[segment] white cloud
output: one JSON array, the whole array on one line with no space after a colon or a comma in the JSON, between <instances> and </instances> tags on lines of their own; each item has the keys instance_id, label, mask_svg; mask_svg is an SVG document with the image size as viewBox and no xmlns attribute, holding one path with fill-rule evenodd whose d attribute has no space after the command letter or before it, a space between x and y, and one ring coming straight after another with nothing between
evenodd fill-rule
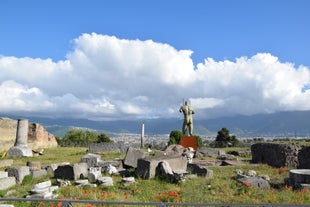
<instances>
[{"instance_id":1,"label":"white cloud","mask_svg":"<svg viewBox=\"0 0 310 207\"><path fill-rule=\"evenodd\" d=\"M179 117L178 109L183 99L190 100L196 111L195 117L199 118L235 114L250 114L288 110L310 110L310 88L310 69L303 66L295 67L292 63L281 63L276 56L266 53L259 53L250 58L244 57L238 58L234 61L215 61L211 58L207 58L204 63L199 63L195 69L191 57L192 51L186 50L178 50L167 44L157 43L151 40L144 41L119 39L117 37L91 33L93 34L84 34L74 40L74 47L65 61L54 62L50 59L40 59L8 57L0 56L0 97L2 101L0 105L0 111L14 113L26 112L56 116L68 116L103 119L145 117Z\"/></svg>"}]
</instances>

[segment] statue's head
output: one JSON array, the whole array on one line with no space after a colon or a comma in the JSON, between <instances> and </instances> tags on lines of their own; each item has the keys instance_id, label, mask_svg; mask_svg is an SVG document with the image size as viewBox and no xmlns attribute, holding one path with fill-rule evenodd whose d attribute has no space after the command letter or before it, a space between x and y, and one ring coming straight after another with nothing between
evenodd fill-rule
<instances>
[{"instance_id":1,"label":"statue's head","mask_svg":"<svg viewBox=\"0 0 310 207\"><path fill-rule=\"evenodd\" d=\"M185 105L188 105L188 103L189 102L185 101Z\"/></svg>"}]
</instances>

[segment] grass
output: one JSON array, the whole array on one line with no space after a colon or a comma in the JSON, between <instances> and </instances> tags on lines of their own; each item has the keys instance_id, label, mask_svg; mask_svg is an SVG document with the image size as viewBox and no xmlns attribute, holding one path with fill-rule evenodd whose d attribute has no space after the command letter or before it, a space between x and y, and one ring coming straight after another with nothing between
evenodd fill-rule
<instances>
[{"instance_id":1,"label":"grass","mask_svg":"<svg viewBox=\"0 0 310 207\"><path fill-rule=\"evenodd\" d=\"M253 204L262 203L304 204L310 204L310 194L308 190L292 190L291 187L284 185L284 178L289 177L289 168L274 168L265 164L259 164L253 165L248 163L244 166L236 167L231 166L207 167L215 172L213 178L206 178L200 177L193 179L188 179L183 183L173 184L157 178L145 180L136 177L136 182L128 186L124 186L121 182L121 176L113 176L114 186L108 187L99 186L94 188L88 186L80 187L73 186L61 187L58 191L58 199L89 200L122 201L131 202L164 202L187 203L249 203ZM27 161L40 161L43 166L55 163L60 163L65 162L76 163L80 161L81 157L87 153L87 148L60 148L46 149L43 156L23 158L14 158L14 166L22 165L26 165ZM253 169L259 174L265 174L270 176L271 190L266 190L256 189L240 183L237 183L234 178L236 168L243 170ZM55 179L48 176L44 178L36 179L27 176L22 183L4 191L0 191L0 197L13 197L22 198L29 194L29 192L34 184L51 179L55 185ZM30 206L34 207L38 206L50 207L60 205L59 203L37 202L28 203L22 202L13 202L15 207ZM105 153L100 155L102 160L107 160L115 158L124 158L125 154L115 153ZM87 204L75 203L73 207L88 207L97 206L94 204Z\"/></svg>"}]
</instances>

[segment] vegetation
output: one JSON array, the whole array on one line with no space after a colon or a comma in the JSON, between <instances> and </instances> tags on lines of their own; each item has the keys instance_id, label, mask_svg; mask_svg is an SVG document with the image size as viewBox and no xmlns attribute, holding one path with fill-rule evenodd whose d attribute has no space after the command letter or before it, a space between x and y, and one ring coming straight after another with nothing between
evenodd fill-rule
<instances>
[{"instance_id":1,"label":"vegetation","mask_svg":"<svg viewBox=\"0 0 310 207\"><path fill-rule=\"evenodd\" d=\"M173 184L156 178L145 180L136 177L136 183L124 186L121 182L121 176L113 175L114 186L106 187L101 186L93 187L88 186L78 187L73 185L59 188L57 192L59 201L54 203L45 201L41 202L6 202L14 204L15 207L22 207L26 206L37 207L43 206L44 207L61 206L61 200L65 199L80 200L90 200L89 203L74 203L73 207L85 207L104 206L90 203L97 200L107 201L140 202L163 202L186 203L249 203L253 204L262 203L308 204L310 203L310 194L308 190L292 190L292 188L284 184L284 178L289 177L289 168L274 168L265 164L252 165L248 163L243 166L236 167L230 166L223 167L217 166L207 167L215 172L213 178L208 178L200 177L193 179L188 179L184 182ZM76 163L87 153L85 148L58 147L53 149L46 149L45 154L39 157L18 158L14 158L14 165L25 165L27 161L36 161L40 160L43 165L54 163L69 162ZM265 190L257 189L242 183L237 183L234 177L237 168L243 171L250 169L255 171L259 174L266 174L270 176L271 190ZM22 183L15 186L7 190L0 191L0 197L13 197L22 198L29 194L29 192L34 184L51 179L53 184L57 183L53 177L37 178L32 178L27 176ZM100 155L102 160L109 160L116 157L120 158L124 158L125 154L105 153Z\"/></svg>"},{"instance_id":2,"label":"vegetation","mask_svg":"<svg viewBox=\"0 0 310 207\"><path fill-rule=\"evenodd\" d=\"M113 142L107 135L103 133L99 134L93 131L88 130L76 129L72 129L68 131L62 139L57 137L57 141L60 146L69 146L86 147L91 143L109 142Z\"/></svg>"},{"instance_id":3,"label":"vegetation","mask_svg":"<svg viewBox=\"0 0 310 207\"><path fill-rule=\"evenodd\" d=\"M213 144L214 147L234 147L238 146L239 142L239 140L235 137L237 136L230 136L229 131L227 128L222 128L218 133L216 137L215 142Z\"/></svg>"}]
</instances>

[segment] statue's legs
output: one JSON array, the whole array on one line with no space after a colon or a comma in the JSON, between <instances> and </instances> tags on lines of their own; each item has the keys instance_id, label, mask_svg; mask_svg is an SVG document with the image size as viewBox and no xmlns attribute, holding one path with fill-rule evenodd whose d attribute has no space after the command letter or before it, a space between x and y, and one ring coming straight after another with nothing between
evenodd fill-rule
<instances>
[{"instance_id":1,"label":"statue's legs","mask_svg":"<svg viewBox=\"0 0 310 207\"><path fill-rule=\"evenodd\" d=\"M187 123L185 122L183 122L183 125L182 130L183 134L186 134L187 127Z\"/></svg>"},{"instance_id":2,"label":"statue's legs","mask_svg":"<svg viewBox=\"0 0 310 207\"><path fill-rule=\"evenodd\" d=\"M193 123L190 123L189 126L189 135L192 136L193 127Z\"/></svg>"}]
</instances>

